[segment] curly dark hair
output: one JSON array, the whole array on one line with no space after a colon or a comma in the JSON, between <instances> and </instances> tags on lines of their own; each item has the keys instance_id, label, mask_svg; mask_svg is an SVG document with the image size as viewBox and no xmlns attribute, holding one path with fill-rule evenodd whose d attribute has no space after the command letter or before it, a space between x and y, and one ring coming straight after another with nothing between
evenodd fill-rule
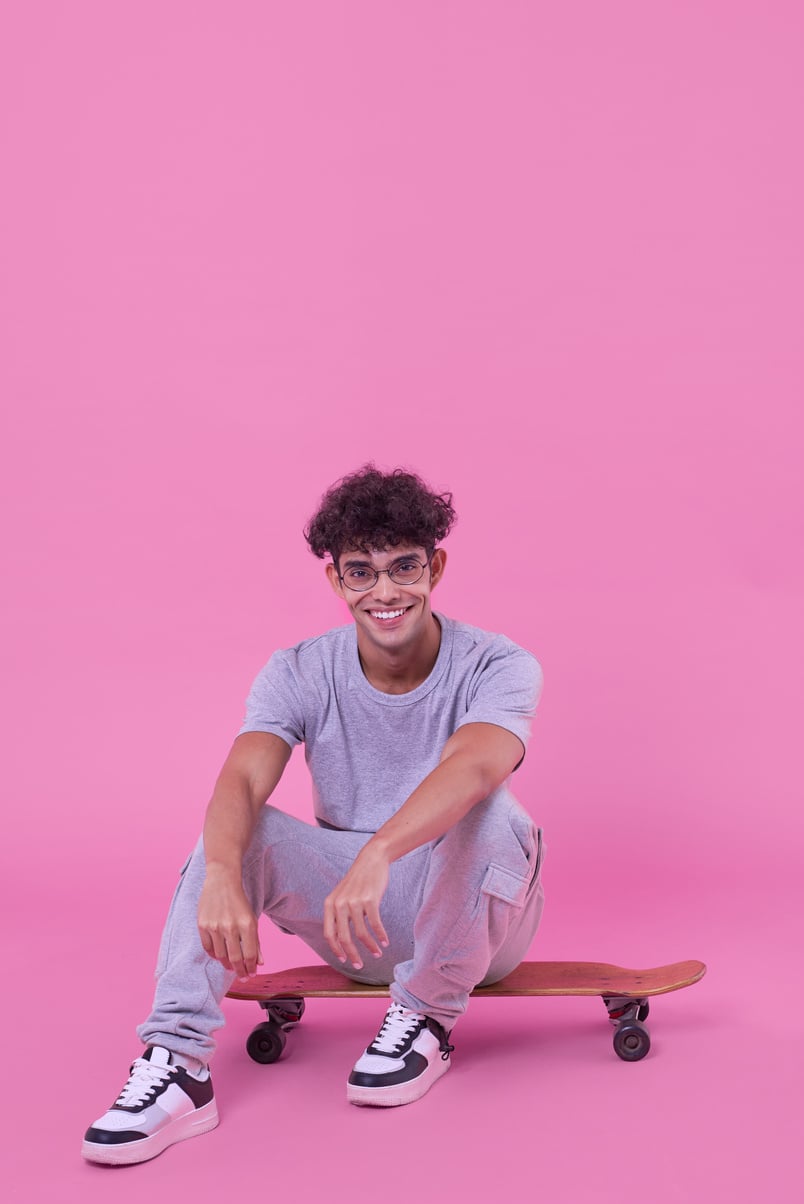
<instances>
[{"instance_id":1,"label":"curly dark hair","mask_svg":"<svg viewBox=\"0 0 804 1204\"><path fill-rule=\"evenodd\" d=\"M456 520L451 493L434 494L416 474L400 468L384 474L372 462L336 482L326 493L304 533L311 550L316 557L323 558L328 552L336 563L344 548L351 547L366 552L405 544L424 548L431 555L437 543L446 536Z\"/></svg>"}]
</instances>

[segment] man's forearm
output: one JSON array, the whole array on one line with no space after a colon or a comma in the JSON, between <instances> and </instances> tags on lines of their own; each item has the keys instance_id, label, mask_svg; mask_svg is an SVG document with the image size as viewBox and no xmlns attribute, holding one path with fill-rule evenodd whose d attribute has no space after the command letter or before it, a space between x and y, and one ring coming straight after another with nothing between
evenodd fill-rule
<instances>
[{"instance_id":1,"label":"man's forearm","mask_svg":"<svg viewBox=\"0 0 804 1204\"><path fill-rule=\"evenodd\" d=\"M278 782L290 755L290 748L278 737L265 733L247 733L237 738L217 781L207 812L204 828L204 843L207 873L198 906L198 929L205 953L242 977L254 973L261 960L256 915L243 887L242 874L243 857L251 841L261 809Z\"/></svg>"},{"instance_id":2,"label":"man's forearm","mask_svg":"<svg viewBox=\"0 0 804 1204\"><path fill-rule=\"evenodd\" d=\"M325 901L324 934L334 952L342 962L350 960L355 968L362 968L362 957L356 945L357 940L375 957L379 957L389 941L378 907L386 888L390 863L408 852L441 836L493 789L482 764L471 754L456 754L441 762L409 797L397 813L386 822L362 848L345 877Z\"/></svg>"},{"instance_id":3,"label":"man's forearm","mask_svg":"<svg viewBox=\"0 0 804 1204\"><path fill-rule=\"evenodd\" d=\"M207 867L241 877L243 856L251 841L262 807L278 783L290 754L290 748L278 737L260 733L252 733L238 738L218 777L206 814L203 836Z\"/></svg>"},{"instance_id":4,"label":"man's forearm","mask_svg":"<svg viewBox=\"0 0 804 1204\"><path fill-rule=\"evenodd\" d=\"M462 819L469 811L498 788L522 759L522 744L515 735L494 725L479 722L464 726L451 736L444 748L440 764L429 774L399 809L364 845L346 875L325 900L324 915L324 934L332 950L341 961L351 960L356 969L363 965L356 941L360 942L374 957L379 957L389 941L378 909L388 883L389 864L414 849L437 839Z\"/></svg>"},{"instance_id":5,"label":"man's forearm","mask_svg":"<svg viewBox=\"0 0 804 1204\"><path fill-rule=\"evenodd\" d=\"M418 847L439 838L503 782L522 759L523 749L520 740L511 733L492 724L476 723L459 728L445 745L440 764L430 773L396 813L378 831L363 849L368 856L374 854L389 863Z\"/></svg>"},{"instance_id":6,"label":"man's forearm","mask_svg":"<svg viewBox=\"0 0 804 1204\"><path fill-rule=\"evenodd\" d=\"M400 809L378 830L365 847L366 852L375 851L391 862L420 846L437 839L458 822L493 789L486 771L470 754L456 753L433 770L409 797Z\"/></svg>"},{"instance_id":7,"label":"man's forearm","mask_svg":"<svg viewBox=\"0 0 804 1204\"><path fill-rule=\"evenodd\" d=\"M229 774L219 780L207 809L203 831L205 858L208 869L216 868L241 876L243 856L251 840L261 804L256 803L246 781L238 776Z\"/></svg>"}]
</instances>

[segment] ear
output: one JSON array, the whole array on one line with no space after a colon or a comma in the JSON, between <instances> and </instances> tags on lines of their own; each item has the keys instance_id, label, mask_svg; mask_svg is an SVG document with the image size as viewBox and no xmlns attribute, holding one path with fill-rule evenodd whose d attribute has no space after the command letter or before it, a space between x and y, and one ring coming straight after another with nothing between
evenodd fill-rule
<instances>
[{"instance_id":1,"label":"ear","mask_svg":"<svg viewBox=\"0 0 804 1204\"><path fill-rule=\"evenodd\" d=\"M345 594L339 577L337 568L333 562L327 564L325 569L327 578L333 590L338 597L345 600Z\"/></svg>"},{"instance_id":2,"label":"ear","mask_svg":"<svg viewBox=\"0 0 804 1204\"><path fill-rule=\"evenodd\" d=\"M431 588L434 588L442 578L446 564L447 558L447 552L442 548L437 548L434 552L430 564Z\"/></svg>"}]
</instances>

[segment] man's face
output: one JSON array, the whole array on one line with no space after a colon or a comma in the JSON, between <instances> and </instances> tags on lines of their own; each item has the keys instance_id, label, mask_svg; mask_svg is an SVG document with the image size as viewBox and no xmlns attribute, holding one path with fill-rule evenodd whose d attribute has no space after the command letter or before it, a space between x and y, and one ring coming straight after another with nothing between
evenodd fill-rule
<instances>
[{"instance_id":1,"label":"man's face","mask_svg":"<svg viewBox=\"0 0 804 1204\"><path fill-rule=\"evenodd\" d=\"M345 601L357 624L359 639L367 639L376 647L395 652L413 648L431 629L432 615L430 604L431 591L443 574L446 558L444 549L436 549L427 568L427 553L424 548L405 545L388 549L368 552L347 548L341 554L337 563L328 565L327 572L332 588ZM425 566L422 576L412 584L401 584L390 577L388 570L409 570L414 560ZM374 572L380 572L377 581L363 591L351 589L347 583L351 576L357 585L371 579Z\"/></svg>"}]
</instances>

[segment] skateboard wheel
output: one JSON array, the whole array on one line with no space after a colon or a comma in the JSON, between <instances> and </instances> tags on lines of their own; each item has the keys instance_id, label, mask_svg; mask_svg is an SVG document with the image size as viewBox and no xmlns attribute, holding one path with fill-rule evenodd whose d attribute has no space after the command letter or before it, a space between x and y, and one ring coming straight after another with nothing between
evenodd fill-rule
<instances>
[{"instance_id":1,"label":"skateboard wheel","mask_svg":"<svg viewBox=\"0 0 804 1204\"><path fill-rule=\"evenodd\" d=\"M275 1063L280 1057L285 1047L286 1041L286 1036L283 1030L272 1021L266 1021L256 1026L247 1039L246 1048L249 1055L254 1061L263 1064Z\"/></svg>"},{"instance_id":2,"label":"skateboard wheel","mask_svg":"<svg viewBox=\"0 0 804 1204\"><path fill-rule=\"evenodd\" d=\"M638 1021L626 1021L618 1027L614 1035L613 1042L615 1051L620 1058L627 1061L635 1061L640 1060L646 1056L650 1048L650 1037L647 1029Z\"/></svg>"},{"instance_id":3,"label":"skateboard wheel","mask_svg":"<svg viewBox=\"0 0 804 1204\"><path fill-rule=\"evenodd\" d=\"M648 1018L650 1011L650 1006L649 1001L645 1000L640 1006L637 1014L639 1021L644 1021Z\"/></svg>"}]
</instances>

